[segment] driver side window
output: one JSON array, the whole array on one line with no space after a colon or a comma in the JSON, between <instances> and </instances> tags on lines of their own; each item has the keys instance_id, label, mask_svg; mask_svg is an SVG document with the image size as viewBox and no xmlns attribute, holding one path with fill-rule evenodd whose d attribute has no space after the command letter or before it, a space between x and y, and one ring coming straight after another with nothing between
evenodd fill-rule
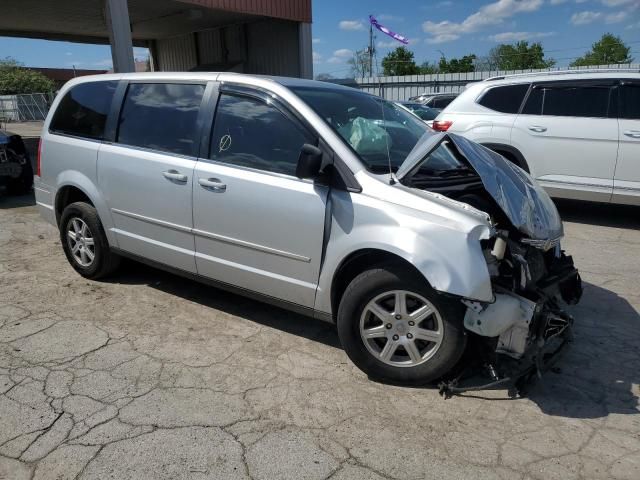
<instances>
[{"instance_id":1,"label":"driver side window","mask_svg":"<svg viewBox=\"0 0 640 480\"><path fill-rule=\"evenodd\" d=\"M275 107L252 97L222 93L220 97L216 112L209 151L209 158L224 163L294 176L301 148L308 140L302 129L283 114Z\"/></svg>"}]
</instances>

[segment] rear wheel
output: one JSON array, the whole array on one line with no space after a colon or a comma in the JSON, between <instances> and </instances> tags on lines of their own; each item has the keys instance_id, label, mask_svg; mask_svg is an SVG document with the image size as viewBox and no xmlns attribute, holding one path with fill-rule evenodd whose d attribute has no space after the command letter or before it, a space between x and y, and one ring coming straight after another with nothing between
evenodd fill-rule
<instances>
[{"instance_id":1,"label":"rear wheel","mask_svg":"<svg viewBox=\"0 0 640 480\"><path fill-rule=\"evenodd\" d=\"M93 206L84 202L76 202L67 206L63 211L60 222L60 237L64 252L69 262L76 271L86 278L97 279L104 277L112 273L119 266L120 257L111 251L97 212Z\"/></svg>"},{"instance_id":2,"label":"rear wheel","mask_svg":"<svg viewBox=\"0 0 640 480\"><path fill-rule=\"evenodd\" d=\"M466 340L462 323L465 308L459 301L446 298L436 292L420 276L391 265L363 272L351 282L344 294L338 312L338 334L347 354L358 367L373 378L398 384L413 385L422 385L437 379L454 367L464 351Z\"/></svg>"}]
</instances>

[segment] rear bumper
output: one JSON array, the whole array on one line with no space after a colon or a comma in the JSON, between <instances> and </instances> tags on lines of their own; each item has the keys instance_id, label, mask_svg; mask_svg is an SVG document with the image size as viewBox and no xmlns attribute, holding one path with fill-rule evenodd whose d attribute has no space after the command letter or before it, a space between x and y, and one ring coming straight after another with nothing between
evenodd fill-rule
<instances>
[{"instance_id":1,"label":"rear bumper","mask_svg":"<svg viewBox=\"0 0 640 480\"><path fill-rule=\"evenodd\" d=\"M49 223L57 227L56 216L55 214L53 189L49 186L43 183L38 176L34 176L34 188L36 204L39 212L42 218Z\"/></svg>"}]
</instances>

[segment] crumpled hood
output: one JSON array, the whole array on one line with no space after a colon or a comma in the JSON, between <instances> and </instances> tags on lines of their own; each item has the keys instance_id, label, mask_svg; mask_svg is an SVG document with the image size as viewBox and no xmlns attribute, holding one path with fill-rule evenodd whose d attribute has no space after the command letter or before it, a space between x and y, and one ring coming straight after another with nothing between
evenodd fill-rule
<instances>
[{"instance_id":1,"label":"crumpled hood","mask_svg":"<svg viewBox=\"0 0 640 480\"><path fill-rule=\"evenodd\" d=\"M535 181L532 177L519 167L498 154L479 144L453 133L440 133L433 135L426 135L420 140L396 173L396 179L401 180L417 171L420 164L427 159L429 153L439 146L445 140L450 140L478 174L486 190L493 198L514 226L522 233L535 240L554 240L563 237L562 221L555 205L549 196Z\"/></svg>"}]
</instances>

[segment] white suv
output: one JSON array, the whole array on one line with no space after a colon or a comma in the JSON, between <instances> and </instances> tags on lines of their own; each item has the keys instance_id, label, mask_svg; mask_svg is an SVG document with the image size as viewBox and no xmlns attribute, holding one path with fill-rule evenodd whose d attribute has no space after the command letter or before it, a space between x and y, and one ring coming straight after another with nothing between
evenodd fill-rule
<instances>
[{"instance_id":1,"label":"white suv","mask_svg":"<svg viewBox=\"0 0 640 480\"><path fill-rule=\"evenodd\" d=\"M434 129L461 134L498 152L532 174L552 197L640 205L640 73L633 71L595 71L551 72L498 77L472 84L440 114L434 123Z\"/></svg>"}]
</instances>

